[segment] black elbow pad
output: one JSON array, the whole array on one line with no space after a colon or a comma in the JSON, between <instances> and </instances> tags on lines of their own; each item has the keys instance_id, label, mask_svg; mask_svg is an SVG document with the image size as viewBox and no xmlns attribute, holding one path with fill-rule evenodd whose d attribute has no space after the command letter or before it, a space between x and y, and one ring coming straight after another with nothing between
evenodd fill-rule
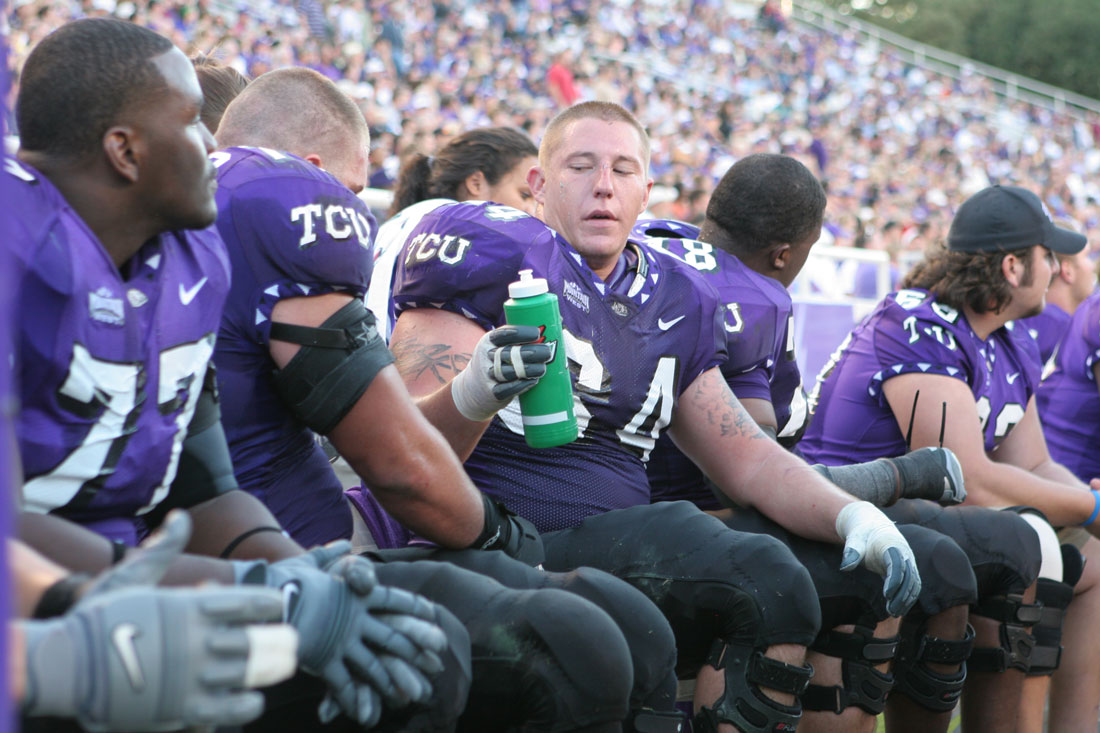
<instances>
[{"instance_id":1,"label":"black elbow pad","mask_svg":"<svg viewBox=\"0 0 1100 733\"><path fill-rule=\"evenodd\" d=\"M276 322L271 325L270 338L303 346L284 368L275 372L274 386L280 397L296 416L315 432L324 435L331 431L348 413L380 370L393 362L394 358L377 330L375 318L360 299L353 299L330 317L319 327L306 327Z\"/></svg>"}]
</instances>

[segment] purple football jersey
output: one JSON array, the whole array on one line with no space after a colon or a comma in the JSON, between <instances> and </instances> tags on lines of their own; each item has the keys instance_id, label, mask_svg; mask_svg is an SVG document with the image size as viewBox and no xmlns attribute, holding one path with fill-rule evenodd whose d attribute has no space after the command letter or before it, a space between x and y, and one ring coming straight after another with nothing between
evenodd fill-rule
<instances>
[{"instance_id":1,"label":"purple football jersey","mask_svg":"<svg viewBox=\"0 0 1100 733\"><path fill-rule=\"evenodd\" d=\"M1037 393L1037 407L1051 456L1085 482L1100 476L1100 395L1092 367L1100 358L1100 293L1096 293L1084 301L1075 312L1054 358L1053 371L1045 377Z\"/></svg>"},{"instance_id":2,"label":"purple football jersey","mask_svg":"<svg viewBox=\"0 0 1100 733\"><path fill-rule=\"evenodd\" d=\"M648 237L645 241L647 245L695 268L718 293L723 304L724 324L728 361L722 365L722 371L732 391L740 398L762 399L772 403L781 436L800 434L805 421L806 412L800 372L794 354L791 297L782 284L745 266L737 257L703 242L687 238ZM711 492L704 486L702 474L666 437L662 439L647 468L654 500L688 499L706 508L718 506ZM634 232L675 232L679 229L690 235L698 232L681 223L657 221L641 221Z\"/></svg>"},{"instance_id":3,"label":"purple football jersey","mask_svg":"<svg viewBox=\"0 0 1100 733\"><path fill-rule=\"evenodd\" d=\"M939 303L926 290L906 289L890 294L850 333L820 373L810 400L812 419L799 448L810 462L839 465L869 461L880 457L901 455L907 451L903 427L899 427L882 391L882 383L896 375L911 373L929 373L961 379L970 387L978 409L986 451L992 451L1023 416L1029 399L1039 384L1038 346L1025 330L1008 323L983 341L973 332L962 313ZM920 400L936 400L935 394L921 394Z\"/></svg>"},{"instance_id":4,"label":"purple football jersey","mask_svg":"<svg viewBox=\"0 0 1100 733\"><path fill-rule=\"evenodd\" d=\"M1070 315L1053 303L1047 303L1043 312L1036 316L1018 321L1018 327L1022 327L1037 341L1041 363L1045 364L1049 361L1057 346L1069 328L1070 320Z\"/></svg>"},{"instance_id":5,"label":"purple football jersey","mask_svg":"<svg viewBox=\"0 0 1100 733\"><path fill-rule=\"evenodd\" d=\"M454 311L489 329L503 324L507 287L524 268L545 279L558 297L564 325L564 343L572 375L580 437L573 444L535 451L524 442L517 400L497 415L465 466L475 483L545 531L573 526L589 515L650 502L644 462L671 418L675 400L702 372L725 361L725 341L717 294L689 267L645 248L629 247L607 283L594 274L577 251L543 223L509 207L473 202L444 204L422 218L408 239L395 277L394 303L397 314L412 308L434 307Z\"/></svg>"},{"instance_id":6,"label":"purple football jersey","mask_svg":"<svg viewBox=\"0 0 1100 733\"><path fill-rule=\"evenodd\" d=\"M376 315L379 331L388 343L394 326L395 316L392 295L393 278L402 249L411 232L419 223L422 217L444 203L454 203L454 199L440 199L436 198L418 202L407 207L385 221L378 229L373 251L374 256L372 276L366 299L367 306Z\"/></svg>"},{"instance_id":7,"label":"purple football jersey","mask_svg":"<svg viewBox=\"0 0 1100 733\"><path fill-rule=\"evenodd\" d=\"M339 481L311 431L290 412L274 389L272 378L276 368L268 350L272 308L283 298L308 296L340 291L362 298L371 276L371 242L376 223L364 203L330 174L299 158L267 149L233 148L211 154L218 171L218 228L224 237L234 273L214 356L222 398L223 418L238 484L265 503L295 540L306 546L351 536L351 516Z\"/></svg>"},{"instance_id":8,"label":"purple football jersey","mask_svg":"<svg viewBox=\"0 0 1100 733\"><path fill-rule=\"evenodd\" d=\"M213 350L216 331L230 278L223 242L214 229L164 233L147 242L119 271L97 238L47 179L30 167L9 161L7 169L23 183L14 191L9 210L24 222L30 236L25 241L5 241L24 272L18 307L24 316L15 339L21 357L19 378L22 409L17 425L24 475L24 510L59 514L127 544L134 544L147 532L141 517L167 496Z\"/></svg>"},{"instance_id":9,"label":"purple football jersey","mask_svg":"<svg viewBox=\"0 0 1100 733\"><path fill-rule=\"evenodd\" d=\"M12 378L13 365L12 336L16 323L16 312L13 307L12 296L17 279L14 261L7 249L0 247L0 288L2 292L0 306L0 366L3 382L0 386L0 418L2 422L0 442L0 502L0 541L8 536L11 526L12 497L15 488L12 484L14 452L13 420L15 399ZM9 80L6 37L0 33L0 101L0 141L6 136L7 106ZM0 550L0 585L9 589L9 563L7 555L7 542L3 541ZM0 241L12 241L15 230L9 228L12 217L5 215L0 218ZM0 201L13 201L15 195L9 195L11 180L0 170ZM0 720L11 721L8 697L0 700ZM6 634L0 641L0 658L9 659L8 638ZM0 689L9 690L9 669L0 670ZM10 600L0 610L0 619L6 623L13 609ZM6 168L8 157L0 150Z\"/></svg>"}]
</instances>

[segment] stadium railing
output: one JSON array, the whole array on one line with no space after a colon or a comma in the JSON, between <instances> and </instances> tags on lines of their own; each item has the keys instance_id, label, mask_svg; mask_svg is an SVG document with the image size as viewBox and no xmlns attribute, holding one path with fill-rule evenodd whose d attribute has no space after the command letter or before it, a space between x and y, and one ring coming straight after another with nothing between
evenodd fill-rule
<instances>
[{"instance_id":1,"label":"stadium railing","mask_svg":"<svg viewBox=\"0 0 1100 733\"><path fill-rule=\"evenodd\" d=\"M1090 98L917 42L868 22L838 12L825 4L811 0L785 0L784 7L790 18L800 23L830 32L847 30L857 34L864 41L888 47L901 58L922 68L956 79L972 72L989 79L996 94L1011 100L1019 100L1083 120L1093 121L1100 112L1100 102Z\"/></svg>"}]
</instances>

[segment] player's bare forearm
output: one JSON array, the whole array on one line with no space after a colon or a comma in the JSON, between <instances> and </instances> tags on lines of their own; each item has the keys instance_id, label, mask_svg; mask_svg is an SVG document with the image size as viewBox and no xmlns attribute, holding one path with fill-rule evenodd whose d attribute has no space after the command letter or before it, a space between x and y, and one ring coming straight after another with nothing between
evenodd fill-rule
<instances>
[{"instance_id":1,"label":"player's bare forearm","mask_svg":"<svg viewBox=\"0 0 1100 733\"><path fill-rule=\"evenodd\" d=\"M34 550L68 571L96 574L110 567L114 558L114 549L107 539L87 529L62 518L50 515L23 513L19 519L19 538ZM175 560L161 582L162 585L190 585L203 581L231 583L234 577L232 568L229 563L212 558L184 555Z\"/></svg>"},{"instance_id":2,"label":"player's bare forearm","mask_svg":"<svg viewBox=\"0 0 1100 733\"><path fill-rule=\"evenodd\" d=\"M743 408L754 420L762 431L773 440L777 438L778 430L778 423L772 403L768 400L757 398L739 399Z\"/></svg>"},{"instance_id":3,"label":"player's bare forearm","mask_svg":"<svg viewBox=\"0 0 1100 733\"><path fill-rule=\"evenodd\" d=\"M413 396L423 396L432 392L447 384L469 363L471 353L456 353L449 343L423 343L417 338L411 335L391 343L398 370Z\"/></svg>"},{"instance_id":4,"label":"player's bare forearm","mask_svg":"<svg viewBox=\"0 0 1100 733\"><path fill-rule=\"evenodd\" d=\"M388 513L418 535L449 549L463 549L469 547L480 534L484 523L483 506L479 495L473 487L457 489L462 483L470 484L464 474L455 474L452 481L447 478L447 473L429 465L426 470L435 474L429 481L403 481L402 485L389 487L371 484L371 491Z\"/></svg>"},{"instance_id":5,"label":"player's bare forearm","mask_svg":"<svg viewBox=\"0 0 1100 733\"><path fill-rule=\"evenodd\" d=\"M1072 481L1068 483L1056 478L1061 472L1045 463L1035 470L1025 470L1013 465L990 461L977 466L964 466L967 490L967 503L995 507L1026 505L1035 507L1042 511L1054 526L1064 526L1080 524L1086 520L1094 508L1094 500L1083 484L1070 475ZM1039 471L1050 474L1045 477Z\"/></svg>"},{"instance_id":6,"label":"player's bare forearm","mask_svg":"<svg viewBox=\"0 0 1100 733\"><path fill-rule=\"evenodd\" d=\"M459 549L469 547L481 532L484 521L482 500L448 445L440 438L439 443L423 451L412 449L415 455L406 455L401 462L409 469L396 480L366 480L372 492L388 513L419 535L448 548Z\"/></svg>"},{"instance_id":7,"label":"player's bare forearm","mask_svg":"<svg viewBox=\"0 0 1100 733\"><path fill-rule=\"evenodd\" d=\"M410 399L399 375L392 367L385 367L375 378L364 394L329 435L331 441L390 514L422 536L451 548L468 547L480 534L483 524L483 507L480 494L466 475L460 461L443 436Z\"/></svg>"},{"instance_id":8,"label":"player's bare forearm","mask_svg":"<svg viewBox=\"0 0 1100 733\"><path fill-rule=\"evenodd\" d=\"M47 589L59 580L68 575L69 571L34 550L26 544L18 540L10 539L7 542L9 568L14 579L16 605L15 612L17 617L30 617L35 607Z\"/></svg>"},{"instance_id":9,"label":"player's bare forearm","mask_svg":"<svg viewBox=\"0 0 1100 733\"><path fill-rule=\"evenodd\" d=\"M1076 477L1071 471L1061 464L1055 461L1051 458L1041 463L1032 470L1033 473L1044 479L1084 490L1089 488L1086 484Z\"/></svg>"},{"instance_id":10,"label":"player's bare forearm","mask_svg":"<svg viewBox=\"0 0 1100 733\"><path fill-rule=\"evenodd\" d=\"M227 559L263 559L275 561L299 555L303 552L303 548L280 531L262 531L243 537L256 528L276 528L280 526L277 520L262 502L242 490L234 490L189 508L194 527L186 551L193 554L219 558L231 545L236 544Z\"/></svg>"},{"instance_id":11,"label":"player's bare forearm","mask_svg":"<svg viewBox=\"0 0 1100 733\"><path fill-rule=\"evenodd\" d=\"M671 433L678 446L735 502L754 507L796 534L821 541L838 542L835 528L836 515L843 506L855 500L815 472L802 460L786 451L764 433L728 388L717 369L712 369L699 377L684 393L674 413Z\"/></svg>"},{"instance_id":12,"label":"player's bare forearm","mask_svg":"<svg viewBox=\"0 0 1100 733\"><path fill-rule=\"evenodd\" d=\"M467 366L478 340L486 331L468 319L445 311L423 309L403 312L395 327L390 346L396 360L395 365L409 392L428 421L439 430L461 460L467 459L476 446L488 425L488 421L476 422L465 418L455 406L450 387L451 381Z\"/></svg>"}]
</instances>

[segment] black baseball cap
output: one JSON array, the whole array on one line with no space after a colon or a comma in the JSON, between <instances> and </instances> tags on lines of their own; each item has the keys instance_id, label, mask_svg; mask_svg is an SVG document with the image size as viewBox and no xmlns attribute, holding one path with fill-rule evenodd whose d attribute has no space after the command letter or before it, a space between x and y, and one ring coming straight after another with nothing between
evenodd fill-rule
<instances>
[{"instance_id":1,"label":"black baseball cap","mask_svg":"<svg viewBox=\"0 0 1100 733\"><path fill-rule=\"evenodd\" d=\"M995 185L978 192L965 201L957 211L948 233L949 250L967 252L1013 250L1040 244L1059 254L1075 254L1085 247L1087 240L1084 235L1055 226L1038 196L1021 187Z\"/></svg>"}]
</instances>

